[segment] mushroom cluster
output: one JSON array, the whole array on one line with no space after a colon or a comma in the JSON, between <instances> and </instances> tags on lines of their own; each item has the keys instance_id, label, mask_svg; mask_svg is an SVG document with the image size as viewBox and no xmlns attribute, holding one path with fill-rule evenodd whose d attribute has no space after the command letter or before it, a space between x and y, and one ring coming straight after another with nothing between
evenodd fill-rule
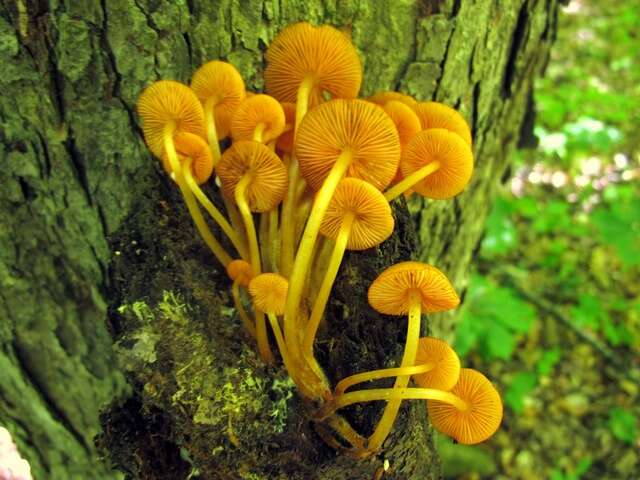
<instances>
[{"instance_id":1,"label":"mushroom cluster","mask_svg":"<svg viewBox=\"0 0 640 480\"><path fill-rule=\"evenodd\" d=\"M139 97L138 108L147 145L180 190L199 234L229 275L235 309L265 362L275 362L272 338L286 370L309 405L316 406L310 414L323 438L331 445L361 459L378 451L390 432L403 399L425 399L433 426L463 443L477 443L494 434L502 418L502 403L496 390L480 372L462 368L453 350L442 340L419 337L422 314L455 308L460 300L445 275L433 266L407 261L388 268L370 285L368 302L378 312L389 315L407 315L407 338L400 367L353 374L332 387L314 355L315 338L345 251L370 249L384 242L394 230L394 220L389 203L402 194L416 193L432 199L448 199L463 191L474 169L469 125L456 110L437 102L419 102L399 92L380 92L366 99L358 99L363 70L356 50L346 35L332 27L298 23L282 29L266 51L265 94L247 92L241 75L231 64L217 60L206 63L193 74L190 86L164 79L147 87ZM337 411L353 403L386 400L384 412L372 435L366 437L357 432ZM215 176L227 215L223 214L199 187ZM348 390L356 384L395 376L392 388ZM318 285L310 272L321 268ZM231 141L223 152L220 142L229 136ZM408 386L412 378L417 387Z\"/></svg>"}]
</instances>

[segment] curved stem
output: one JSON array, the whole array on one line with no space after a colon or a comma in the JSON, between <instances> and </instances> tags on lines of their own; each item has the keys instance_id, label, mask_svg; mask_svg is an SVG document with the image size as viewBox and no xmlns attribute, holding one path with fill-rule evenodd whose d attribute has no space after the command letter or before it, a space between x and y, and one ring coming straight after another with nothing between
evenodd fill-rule
<instances>
[{"instance_id":1,"label":"curved stem","mask_svg":"<svg viewBox=\"0 0 640 480\"><path fill-rule=\"evenodd\" d=\"M293 355L298 355L300 351L297 347L295 327L296 322L295 318L299 308L307 272L310 266L310 262L322 220L337 186L349 167L352 159L352 151L346 150L340 154L326 179L317 194L296 255L289 281L289 287L284 318L285 339L290 347Z\"/></svg>"},{"instance_id":2,"label":"curved stem","mask_svg":"<svg viewBox=\"0 0 640 480\"><path fill-rule=\"evenodd\" d=\"M235 187L234 196L244 223L248 238L250 259L254 276L259 275L261 271L260 253L254 224L252 215L245 197L246 190L251 180L251 175L245 174ZM264 314L260 309L255 309L256 336L259 350L262 359L267 363L272 363L274 358L269 345Z\"/></svg>"},{"instance_id":3,"label":"curved stem","mask_svg":"<svg viewBox=\"0 0 640 480\"><path fill-rule=\"evenodd\" d=\"M418 347L421 322L421 311L422 301L420 292L414 290L410 293L407 337L404 352L400 368L412 366L414 365ZM375 451L379 449L391 430L401 404L401 399L395 399L388 402L381 418L374 432L369 439L368 449ZM411 376L404 375L397 377L394 386L395 389L401 389L406 387Z\"/></svg>"},{"instance_id":4,"label":"curved stem","mask_svg":"<svg viewBox=\"0 0 640 480\"><path fill-rule=\"evenodd\" d=\"M256 331L255 327L249 317L242 303L240 296L239 285L237 281L232 284L232 294L235 306L238 313L246 330L250 333L253 338L256 338Z\"/></svg>"},{"instance_id":5,"label":"curved stem","mask_svg":"<svg viewBox=\"0 0 640 480\"><path fill-rule=\"evenodd\" d=\"M191 216L201 236L214 255L225 268L232 259L219 242L214 237L204 219L192 192L186 184L172 137L176 126L170 122L164 129L164 144L171 167L175 177L175 180L179 187Z\"/></svg>"},{"instance_id":6,"label":"curved stem","mask_svg":"<svg viewBox=\"0 0 640 480\"><path fill-rule=\"evenodd\" d=\"M364 449L366 439L356 432L350 424L341 416L334 414L325 420L327 424L331 426L332 429L338 433L355 448L360 449Z\"/></svg>"},{"instance_id":7,"label":"curved stem","mask_svg":"<svg viewBox=\"0 0 640 480\"><path fill-rule=\"evenodd\" d=\"M226 195L224 191L220 189L221 194L225 208L231 224L234 230L240 239L246 250L248 243L246 232L244 228L243 222L237 207L234 202L232 198ZM247 256L246 260L249 261L249 257Z\"/></svg>"},{"instance_id":8,"label":"curved stem","mask_svg":"<svg viewBox=\"0 0 640 480\"><path fill-rule=\"evenodd\" d=\"M235 188L234 194L236 203L238 206L247 233L249 248L249 255L254 275L259 275L261 272L260 256L256 232L252 215L245 197L246 190L252 179L250 174L245 174L238 183Z\"/></svg>"},{"instance_id":9,"label":"curved stem","mask_svg":"<svg viewBox=\"0 0 640 480\"><path fill-rule=\"evenodd\" d=\"M351 213L344 218L337 236L327 269L313 307L311 315L305 329L303 344L303 354L307 362L315 362L313 354L313 343L333 285L339 269L351 231L355 216Z\"/></svg>"},{"instance_id":10,"label":"curved stem","mask_svg":"<svg viewBox=\"0 0 640 480\"><path fill-rule=\"evenodd\" d=\"M436 161L427 164L403 179L383 194L388 201L391 201L421 181L429 175L437 171L440 167L440 163Z\"/></svg>"},{"instance_id":11,"label":"curved stem","mask_svg":"<svg viewBox=\"0 0 640 480\"><path fill-rule=\"evenodd\" d=\"M357 403L372 401L380 401L384 400L390 403L407 399L436 400L452 405L459 410L465 411L468 407L467 403L459 397L451 392L433 389L419 388L404 388L371 389L346 393L337 397L332 401L327 403L317 414L317 420L323 420L336 411L347 406ZM372 450L370 441L368 449Z\"/></svg>"},{"instance_id":12,"label":"curved stem","mask_svg":"<svg viewBox=\"0 0 640 480\"><path fill-rule=\"evenodd\" d=\"M230 240L241 257L246 260L249 258L246 247L243 243L238 234L224 216L203 192L193 177L190 168L183 168L183 172L186 183L200 203L220 227Z\"/></svg>"},{"instance_id":13,"label":"curved stem","mask_svg":"<svg viewBox=\"0 0 640 480\"><path fill-rule=\"evenodd\" d=\"M339 381L334 390L334 396L337 397L343 394L349 388L360 383L396 376L407 375L417 375L430 371L434 368L434 364L429 363L408 367L400 367L375 370L352 375Z\"/></svg>"},{"instance_id":14,"label":"curved stem","mask_svg":"<svg viewBox=\"0 0 640 480\"><path fill-rule=\"evenodd\" d=\"M213 159L214 169L217 164L221 156L220 146L218 140L217 131L215 121L215 108L217 101L217 97L213 96L207 99L204 106L204 110L207 136Z\"/></svg>"}]
</instances>

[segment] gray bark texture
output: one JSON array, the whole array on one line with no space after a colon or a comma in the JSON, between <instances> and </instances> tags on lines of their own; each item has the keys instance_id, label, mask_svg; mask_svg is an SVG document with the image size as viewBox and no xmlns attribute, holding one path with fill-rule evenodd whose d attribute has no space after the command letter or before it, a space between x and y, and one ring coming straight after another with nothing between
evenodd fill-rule
<instances>
[{"instance_id":1,"label":"gray bark texture","mask_svg":"<svg viewBox=\"0 0 640 480\"><path fill-rule=\"evenodd\" d=\"M136 100L143 88L158 78L187 81L196 67L210 59L226 59L239 68L250 90L262 90L263 52L281 27L300 20L331 24L349 33L362 56L365 70L362 97L380 90L399 90L421 99L435 99L454 106L468 119L473 131L476 167L470 186L455 200L434 202L412 199L408 211L403 201L395 202L396 234L376 251L347 255L320 339L317 355L333 381L356 371L394 365L402 352L405 324L373 313L366 304L366 288L379 271L395 261L415 258L442 268L461 294L494 192L508 168L509 155L531 125L531 84L544 68L555 36L558 0L246 0L3 0L0 4L0 358L0 423L11 431L38 479L117 479L113 465L127 472L129 478L283 479L438 478L440 474L423 402L407 403L381 455L360 462L335 453L321 441L308 419L309 406L301 404L283 370L261 364L230 307L229 282L196 236L180 198L144 145L135 111ZM364 433L373 427L381 405L348 408L346 415ZM430 331L450 339L454 326L452 314L430 317ZM99 411L104 410L98 444L113 463L102 462L94 440L100 431Z\"/></svg>"}]
</instances>

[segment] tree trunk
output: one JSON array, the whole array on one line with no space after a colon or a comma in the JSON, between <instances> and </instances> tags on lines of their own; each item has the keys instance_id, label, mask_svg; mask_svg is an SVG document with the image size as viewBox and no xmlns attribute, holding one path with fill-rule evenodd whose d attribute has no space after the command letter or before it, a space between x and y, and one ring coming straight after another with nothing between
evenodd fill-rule
<instances>
[{"instance_id":1,"label":"tree trunk","mask_svg":"<svg viewBox=\"0 0 640 480\"><path fill-rule=\"evenodd\" d=\"M262 89L263 50L280 28L301 19L334 25L350 33L365 62L363 97L381 89L401 90L420 99L435 99L457 107L473 128L476 168L470 187L453 201L411 201L412 223L403 202L395 202L397 233L377 251L347 255L317 353L331 378L396 362L401 352L405 326L374 315L366 304L366 287L384 266L412 256L440 267L463 293L466 272L482 232L484 218L521 132L530 128L532 80L543 70L555 34L558 0L392 1L260 0L114 0L86 1L3 0L0 9L0 154L2 169L0 173L0 424L8 426L38 479L116 478L108 466L98 461L93 438L99 431L98 410L114 398L128 398L106 412L99 444L108 448L115 464L137 478L185 478L196 467L202 478L269 478L310 479L373 478L388 460L384 478L438 478L439 472L422 402L408 403L381 455L363 462L337 455L318 438L283 371L262 365L229 310L228 280L195 236L180 198L144 146L133 106L143 87L160 78L188 81L192 71L208 59L225 58L240 68L249 89ZM356 426L366 432L373 424L380 406L368 405L346 412ZM431 317L431 330L448 337L454 328L451 315ZM111 303L110 327L117 341L115 355L105 321L106 303Z\"/></svg>"}]
</instances>

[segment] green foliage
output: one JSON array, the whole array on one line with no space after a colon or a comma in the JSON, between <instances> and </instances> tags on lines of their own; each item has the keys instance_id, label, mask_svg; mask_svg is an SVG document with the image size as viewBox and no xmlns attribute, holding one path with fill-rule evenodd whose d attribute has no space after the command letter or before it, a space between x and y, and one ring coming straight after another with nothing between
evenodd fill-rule
<instances>
[{"instance_id":1,"label":"green foliage","mask_svg":"<svg viewBox=\"0 0 640 480\"><path fill-rule=\"evenodd\" d=\"M638 418L631 412L625 409L618 407L614 407L610 409L609 414L608 426L611 432L617 439L629 444L633 445L638 437Z\"/></svg>"},{"instance_id":2,"label":"green foliage","mask_svg":"<svg viewBox=\"0 0 640 480\"><path fill-rule=\"evenodd\" d=\"M504 401L509 406L518 414L522 413L524 406L524 399L536 386L538 379L535 373L527 372L518 372L512 380L507 390L504 394Z\"/></svg>"},{"instance_id":3,"label":"green foliage","mask_svg":"<svg viewBox=\"0 0 640 480\"><path fill-rule=\"evenodd\" d=\"M535 316L533 308L521 299L509 288L499 286L491 280L474 274L471 279L468 295L462 308L460 322L458 327L455 347L460 356L464 356L471 350L477 348L483 357L487 360L497 359L508 360L511 356L519 338L529 330L534 321Z\"/></svg>"},{"instance_id":4,"label":"green foliage","mask_svg":"<svg viewBox=\"0 0 640 480\"><path fill-rule=\"evenodd\" d=\"M578 464L575 468L569 471L562 471L557 469L552 471L551 476L551 480L580 480L583 476L590 468L592 463L592 459L588 458L583 458Z\"/></svg>"}]
</instances>

